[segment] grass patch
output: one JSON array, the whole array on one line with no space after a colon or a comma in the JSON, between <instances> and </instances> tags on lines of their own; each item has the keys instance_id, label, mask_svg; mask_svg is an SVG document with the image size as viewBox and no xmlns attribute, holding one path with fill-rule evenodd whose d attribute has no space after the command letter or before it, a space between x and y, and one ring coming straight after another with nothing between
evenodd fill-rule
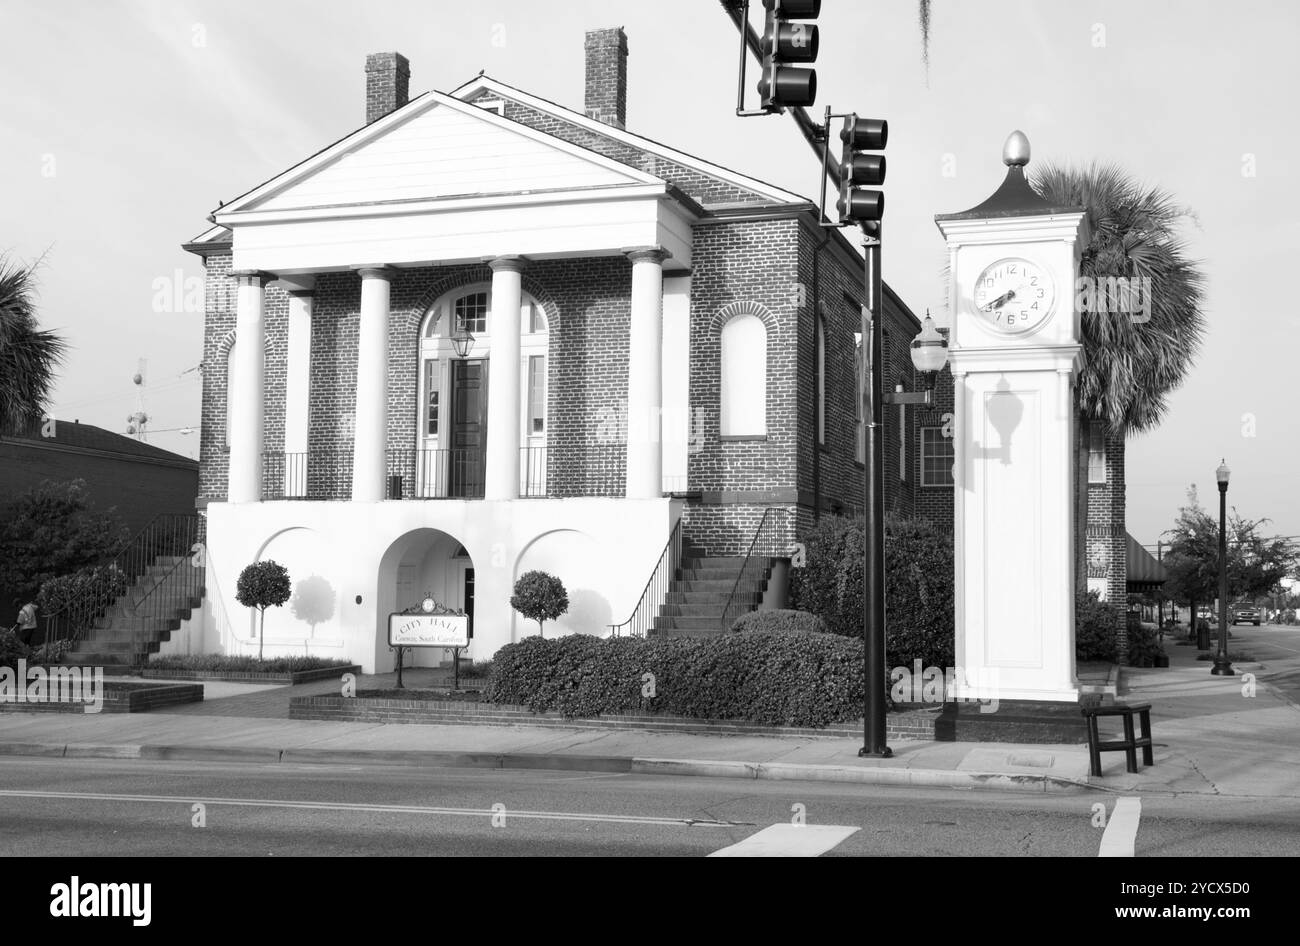
<instances>
[{"instance_id":1,"label":"grass patch","mask_svg":"<svg viewBox=\"0 0 1300 946\"><path fill-rule=\"evenodd\" d=\"M267 658L260 660L253 656L208 654L204 655L171 655L152 658L147 665L148 669L160 670L256 673L273 673L280 674L354 665L352 661L311 656L287 656Z\"/></svg>"},{"instance_id":2,"label":"grass patch","mask_svg":"<svg viewBox=\"0 0 1300 946\"><path fill-rule=\"evenodd\" d=\"M1251 655L1245 653L1229 651L1228 656L1229 662L1252 663L1257 660ZM1212 651L1198 654L1197 661L1213 661L1216 657L1216 652Z\"/></svg>"}]
</instances>

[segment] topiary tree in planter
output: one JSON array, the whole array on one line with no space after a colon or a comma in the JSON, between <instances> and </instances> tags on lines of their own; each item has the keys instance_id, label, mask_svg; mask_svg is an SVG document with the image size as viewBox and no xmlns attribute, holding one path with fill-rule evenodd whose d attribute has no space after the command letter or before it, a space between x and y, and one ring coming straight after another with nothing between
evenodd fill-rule
<instances>
[{"instance_id":1,"label":"topiary tree in planter","mask_svg":"<svg viewBox=\"0 0 1300 946\"><path fill-rule=\"evenodd\" d=\"M264 619L266 607L284 605L291 597L291 585L288 569L271 559L251 564L244 568L237 579L236 596L239 603L259 610L259 661L263 660L264 630Z\"/></svg>"},{"instance_id":2,"label":"topiary tree in planter","mask_svg":"<svg viewBox=\"0 0 1300 946\"><path fill-rule=\"evenodd\" d=\"M527 618L538 622L540 636L544 637L543 621L556 619L567 612L569 601L564 585L559 578L541 571L535 570L524 573L516 582L510 602L512 608Z\"/></svg>"}]
</instances>

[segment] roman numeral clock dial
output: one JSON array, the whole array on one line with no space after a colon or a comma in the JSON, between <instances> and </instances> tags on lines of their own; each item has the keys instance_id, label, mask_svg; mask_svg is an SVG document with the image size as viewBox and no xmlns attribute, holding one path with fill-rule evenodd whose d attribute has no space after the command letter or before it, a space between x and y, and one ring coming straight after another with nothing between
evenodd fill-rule
<instances>
[{"instance_id":1,"label":"roman numeral clock dial","mask_svg":"<svg viewBox=\"0 0 1300 946\"><path fill-rule=\"evenodd\" d=\"M1041 325L1052 314L1056 301L1056 290L1051 275L1041 266L1023 258L1006 258L989 265L979 274L973 294L975 313L992 328L1002 333L1016 335L1025 333Z\"/></svg>"}]
</instances>

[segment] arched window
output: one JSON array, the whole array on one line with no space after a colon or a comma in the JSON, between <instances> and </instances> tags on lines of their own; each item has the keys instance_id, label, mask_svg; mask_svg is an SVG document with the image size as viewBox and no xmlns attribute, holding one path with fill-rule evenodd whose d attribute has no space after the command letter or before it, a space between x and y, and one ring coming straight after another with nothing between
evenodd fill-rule
<instances>
[{"instance_id":1,"label":"arched window","mask_svg":"<svg viewBox=\"0 0 1300 946\"><path fill-rule=\"evenodd\" d=\"M723 327L721 335L721 379L720 432L722 436L766 436L767 352L767 330L761 319L751 313L732 317Z\"/></svg>"}]
</instances>

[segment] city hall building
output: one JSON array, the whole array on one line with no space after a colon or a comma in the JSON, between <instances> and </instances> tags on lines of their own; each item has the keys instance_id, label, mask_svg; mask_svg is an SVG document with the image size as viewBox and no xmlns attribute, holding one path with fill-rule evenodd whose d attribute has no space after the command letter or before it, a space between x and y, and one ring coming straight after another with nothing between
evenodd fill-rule
<instances>
[{"instance_id":1,"label":"city hall building","mask_svg":"<svg viewBox=\"0 0 1300 946\"><path fill-rule=\"evenodd\" d=\"M397 52L367 57L364 126L215 211L210 228L185 245L207 269L199 507L207 519L206 592L200 626L163 644L163 651L248 652L257 646L256 613L236 602L236 578L248 563L271 559L288 567L294 596L265 615L265 650L351 659L368 672L389 671L388 616L431 597L471 616L475 660L538 630L509 604L515 579L534 568L559 576L568 590L569 612L546 628L551 633L626 633L652 626L679 633L714 633L726 608L780 600L781 558L820 513L861 510L863 432L858 384L863 276L861 255L840 230L824 230L810 200L626 130L627 40L621 28L587 33L585 111L574 111L482 74L455 90L408 96L410 66ZM886 410L886 508L952 522L952 444L944 433L943 392L933 412ZM908 347L921 325L888 287L884 294L886 389L914 383ZM762 581L736 587L746 557L762 562Z\"/></svg>"}]
</instances>

